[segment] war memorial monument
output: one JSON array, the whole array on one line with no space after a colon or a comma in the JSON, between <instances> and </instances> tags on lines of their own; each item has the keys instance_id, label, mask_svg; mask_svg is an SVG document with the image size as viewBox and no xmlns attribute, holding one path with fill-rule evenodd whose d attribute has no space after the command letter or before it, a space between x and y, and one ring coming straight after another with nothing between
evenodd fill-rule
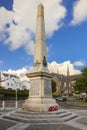
<instances>
[{"instance_id":1,"label":"war memorial monument","mask_svg":"<svg viewBox=\"0 0 87 130\"><path fill-rule=\"evenodd\" d=\"M38 5L37 14L37 18L36 35L36 39L34 53L34 63L31 72L27 74L27 77L30 78L30 88L29 95L28 99L26 99L22 107L22 108L16 110L11 112L4 116L4 118L6 118L18 121L33 123L38 123L61 122L69 120L74 118L78 116L77 114L70 112L66 110L59 109L59 105L57 104L55 99L52 98L52 94L51 79L52 77L48 69L47 58L46 44L45 33L44 13L44 8L42 4L40 4Z\"/></svg>"},{"instance_id":2,"label":"war memorial monument","mask_svg":"<svg viewBox=\"0 0 87 130\"><path fill-rule=\"evenodd\" d=\"M27 77L31 78L30 79L30 86L29 97L25 102L23 106L23 109L28 111L39 112L48 112L51 106L52 108L53 106L54 110L58 110L58 104L56 102L52 97L52 93L51 80L52 76L51 75L49 72L47 62L47 58L46 45L45 32L44 15L44 8L42 4L41 3L38 7L37 16L37 20L36 35L36 39L34 53L34 64L32 70L28 75L27 73Z\"/></svg>"}]
</instances>

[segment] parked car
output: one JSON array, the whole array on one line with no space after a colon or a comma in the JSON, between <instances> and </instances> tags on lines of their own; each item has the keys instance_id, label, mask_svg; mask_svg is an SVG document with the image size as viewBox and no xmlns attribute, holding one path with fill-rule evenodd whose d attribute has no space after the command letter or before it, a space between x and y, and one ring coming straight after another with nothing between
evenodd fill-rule
<instances>
[{"instance_id":1,"label":"parked car","mask_svg":"<svg viewBox=\"0 0 87 130\"><path fill-rule=\"evenodd\" d=\"M67 97L63 96L61 97L56 98L56 101L67 101Z\"/></svg>"},{"instance_id":2,"label":"parked car","mask_svg":"<svg viewBox=\"0 0 87 130\"><path fill-rule=\"evenodd\" d=\"M69 93L69 96L73 96L73 93Z\"/></svg>"},{"instance_id":3,"label":"parked car","mask_svg":"<svg viewBox=\"0 0 87 130\"><path fill-rule=\"evenodd\" d=\"M79 97L76 98L76 100L85 100L86 97L87 99L86 93L80 93Z\"/></svg>"}]
</instances>

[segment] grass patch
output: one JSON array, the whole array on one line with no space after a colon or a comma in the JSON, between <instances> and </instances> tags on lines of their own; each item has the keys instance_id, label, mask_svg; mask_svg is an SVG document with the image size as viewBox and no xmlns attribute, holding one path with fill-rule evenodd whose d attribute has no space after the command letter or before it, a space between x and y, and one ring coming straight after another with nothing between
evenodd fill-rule
<instances>
[{"instance_id":1,"label":"grass patch","mask_svg":"<svg viewBox=\"0 0 87 130\"><path fill-rule=\"evenodd\" d=\"M80 103L86 105L87 105L87 102L83 100L81 100Z\"/></svg>"}]
</instances>

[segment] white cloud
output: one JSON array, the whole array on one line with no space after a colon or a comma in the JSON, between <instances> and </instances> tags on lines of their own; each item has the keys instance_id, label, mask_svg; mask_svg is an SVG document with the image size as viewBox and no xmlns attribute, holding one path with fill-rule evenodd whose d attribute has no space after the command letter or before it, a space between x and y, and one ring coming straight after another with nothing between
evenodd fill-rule
<instances>
[{"instance_id":1,"label":"white cloud","mask_svg":"<svg viewBox=\"0 0 87 130\"><path fill-rule=\"evenodd\" d=\"M34 52L34 41L30 41L25 47L26 52L29 54L33 54Z\"/></svg>"},{"instance_id":2,"label":"white cloud","mask_svg":"<svg viewBox=\"0 0 87 130\"><path fill-rule=\"evenodd\" d=\"M74 5L73 10L73 20L71 22L72 26L73 25L79 24L87 20L87 0L77 0Z\"/></svg>"},{"instance_id":3,"label":"white cloud","mask_svg":"<svg viewBox=\"0 0 87 130\"><path fill-rule=\"evenodd\" d=\"M52 72L62 74L67 75L67 65L69 67L69 71L70 75L78 74L82 73L80 71L75 69L73 63L72 65L70 61L66 61L60 64L58 64L58 63L54 61L55 62L50 63L48 66L48 67L51 73Z\"/></svg>"},{"instance_id":4,"label":"white cloud","mask_svg":"<svg viewBox=\"0 0 87 130\"><path fill-rule=\"evenodd\" d=\"M62 63L60 63L60 64L54 61L50 63L48 63L48 68L50 72L62 74L67 75L67 64L69 68L69 73L70 75L79 74L82 72L80 71L75 69L73 63L72 65L70 61L66 61ZM30 72L32 68L33 67L22 67L22 68L17 70L13 70L9 69L8 71L3 71L6 73L17 75L19 77L21 77L19 78L23 81L24 80L28 80L30 79L26 77L26 74Z\"/></svg>"},{"instance_id":5,"label":"white cloud","mask_svg":"<svg viewBox=\"0 0 87 130\"><path fill-rule=\"evenodd\" d=\"M72 64L75 66L84 66L85 64L85 62L83 61L76 61Z\"/></svg>"},{"instance_id":6,"label":"white cloud","mask_svg":"<svg viewBox=\"0 0 87 130\"><path fill-rule=\"evenodd\" d=\"M13 15L14 15L12 11L9 11L4 8L5 7L1 7L0 10L0 31L2 31L3 30L6 23L11 23L12 21Z\"/></svg>"},{"instance_id":7,"label":"white cloud","mask_svg":"<svg viewBox=\"0 0 87 130\"><path fill-rule=\"evenodd\" d=\"M13 7L13 11L7 11L4 7L0 8L0 32L2 35L1 39L0 40L6 39L4 42L4 44L8 45L10 49L10 50L14 50L21 47L22 46L24 46L25 50L29 53L27 54L33 54L34 43L33 36L35 34L36 30L36 20L37 12L36 14L37 8L37 6L41 1L45 8L45 18L46 32L47 36L52 36L53 33L60 28L62 23L62 19L64 18L66 14L66 10L62 4L62 0L36 0L14 0ZM9 28L5 28L7 27L5 25L8 23L9 24ZM6 37L8 33L9 37L7 38Z\"/></svg>"},{"instance_id":8,"label":"white cloud","mask_svg":"<svg viewBox=\"0 0 87 130\"><path fill-rule=\"evenodd\" d=\"M30 71L31 67L26 68L28 67L22 67L21 69L15 70L10 69L7 71L3 71L6 73L15 75L19 77L21 81L22 80L23 81L24 80L28 80L28 77L27 79L26 74Z\"/></svg>"}]
</instances>

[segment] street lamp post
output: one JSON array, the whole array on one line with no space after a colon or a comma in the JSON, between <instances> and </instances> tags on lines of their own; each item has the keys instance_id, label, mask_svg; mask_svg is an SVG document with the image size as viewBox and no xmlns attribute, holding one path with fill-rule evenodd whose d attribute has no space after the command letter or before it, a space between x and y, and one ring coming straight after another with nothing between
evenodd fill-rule
<instances>
[{"instance_id":1,"label":"street lamp post","mask_svg":"<svg viewBox=\"0 0 87 130\"><path fill-rule=\"evenodd\" d=\"M17 88L16 90L16 102L17 100Z\"/></svg>"},{"instance_id":2,"label":"street lamp post","mask_svg":"<svg viewBox=\"0 0 87 130\"><path fill-rule=\"evenodd\" d=\"M17 82L15 82L16 89L15 90L15 99L16 103L15 106L17 110L18 107L18 101L17 90Z\"/></svg>"},{"instance_id":3,"label":"street lamp post","mask_svg":"<svg viewBox=\"0 0 87 130\"><path fill-rule=\"evenodd\" d=\"M16 108L18 108L18 104L17 95L17 88L16 90Z\"/></svg>"}]
</instances>

